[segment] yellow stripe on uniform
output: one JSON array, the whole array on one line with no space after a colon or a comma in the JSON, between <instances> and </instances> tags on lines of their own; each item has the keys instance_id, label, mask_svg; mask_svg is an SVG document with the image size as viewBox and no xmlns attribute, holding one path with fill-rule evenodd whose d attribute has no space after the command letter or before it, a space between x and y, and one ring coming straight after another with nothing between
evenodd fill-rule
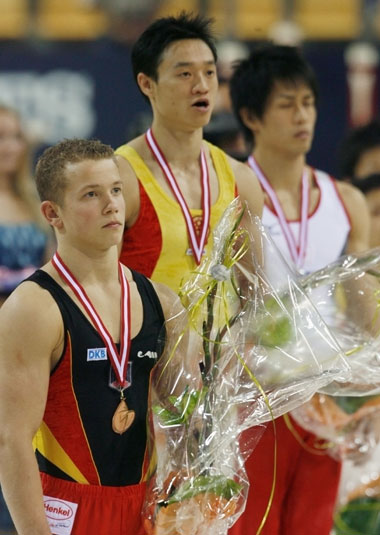
<instances>
[{"instance_id":1,"label":"yellow stripe on uniform","mask_svg":"<svg viewBox=\"0 0 380 535\"><path fill-rule=\"evenodd\" d=\"M75 481L82 484L90 484L57 441L46 424L43 421L33 440L33 447L41 453L45 458L56 466Z\"/></svg>"}]
</instances>

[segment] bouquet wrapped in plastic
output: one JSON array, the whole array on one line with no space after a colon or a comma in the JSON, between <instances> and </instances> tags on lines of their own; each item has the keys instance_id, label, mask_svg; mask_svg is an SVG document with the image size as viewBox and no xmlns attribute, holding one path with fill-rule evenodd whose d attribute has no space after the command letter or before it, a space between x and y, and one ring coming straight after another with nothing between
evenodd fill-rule
<instances>
[{"instance_id":1,"label":"bouquet wrapped in plastic","mask_svg":"<svg viewBox=\"0 0 380 535\"><path fill-rule=\"evenodd\" d=\"M378 535L380 532L380 446L377 446L365 463L358 465L351 461L345 461L343 468L339 496L334 517L334 535Z\"/></svg>"},{"instance_id":2,"label":"bouquet wrapped in plastic","mask_svg":"<svg viewBox=\"0 0 380 535\"><path fill-rule=\"evenodd\" d=\"M380 249L374 249L358 255L346 255L324 268L301 279L300 283L326 322L345 354L351 370L351 379L347 382L332 382L321 390L323 394L316 396L308 403L293 412L295 419L304 427L327 441L326 451L336 458L365 455L376 445L380 438L375 420L380 417L380 339L379 335L380 285Z\"/></svg>"},{"instance_id":3,"label":"bouquet wrapped in plastic","mask_svg":"<svg viewBox=\"0 0 380 535\"><path fill-rule=\"evenodd\" d=\"M338 346L314 307L299 286L259 221L242 208L237 198L228 208L214 234L214 246L212 252L183 286L180 298L184 306L166 325L165 350L152 372L150 394L150 474L144 513L146 533L157 535L199 535L204 534L223 535L243 511L248 487L244 463L263 431L263 424L305 402L320 388L335 380L349 380L348 366ZM266 275L265 264L272 261L283 274L281 288L277 288ZM264 242L270 254L261 259Z\"/></svg>"}]
</instances>

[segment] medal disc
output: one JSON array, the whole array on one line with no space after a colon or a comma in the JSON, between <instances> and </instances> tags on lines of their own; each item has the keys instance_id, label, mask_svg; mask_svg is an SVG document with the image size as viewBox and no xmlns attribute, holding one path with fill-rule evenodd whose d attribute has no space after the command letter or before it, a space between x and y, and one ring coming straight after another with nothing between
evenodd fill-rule
<instances>
[{"instance_id":1,"label":"medal disc","mask_svg":"<svg viewBox=\"0 0 380 535\"><path fill-rule=\"evenodd\" d=\"M135 416L135 412L129 409L124 399L120 401L120 402L113 416L112 421L112 428L115 433L122 434L131 426L134 420Z\"/></svg>"}]
</instances>

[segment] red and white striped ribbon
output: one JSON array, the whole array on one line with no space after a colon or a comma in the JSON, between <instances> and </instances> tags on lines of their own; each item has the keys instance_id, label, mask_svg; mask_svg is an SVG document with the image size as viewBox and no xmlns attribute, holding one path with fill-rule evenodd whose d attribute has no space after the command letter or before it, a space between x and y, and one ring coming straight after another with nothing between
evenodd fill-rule
<instances>
[{"instance_id":1,"label":"red and white striped ribbon","mask_svg":"<svg viewBox=\"0 0 380 535\"><path fill-rule=\"evenodd\" d=\"M61 259L58 253L55 253L52 259L52 264L62 278L69 286L73 291L88 314L95 328L103 340L107 348L112 367L115 373L117 380L116 386L122 391L127 385L126 374L128 364L131 341L130 297L129 284L120 263L119 264L119 276L121 283L121 327L120 354L109 332L91 302L84 289Z\"/></svg>"},{"instance_id":2,"label":"red and white striped ribbon","mask_svg":"<svg viewBox=\"0 0 380 535\"><path fill-rule=\"evenodd\" d=\"M192 216L168 162L167 161L158 144L154 137L152 130L148 129L145 136L148 145L153 155L160 166L167 181L175 197L181 208L186 224L191 247L197 264L199 264L207 241L210 219L211 206L209 176L206 158L203 150L201 150L200 158L201 172L202 204L202 219L201 230L198 237Z\"/></svg>"},{"instance_id":3,"label":"red and white striped ribbon","mask_svg":"<svg viewBox=\"0 0 380 535\"><path fill-rule=\"evenodd\" d=\"M270 199L278 219L289 249L291 257L297 268L302 268L306 256L307 241L308 213L309 209L309 183L307 170L305 166L302 176L301 191L301 204L300 227L298 245L283 210L279 200L275 192L264 173L253 156L248 157L248 163L257 176L263 189Z\"/></svg>"}]
</instances>

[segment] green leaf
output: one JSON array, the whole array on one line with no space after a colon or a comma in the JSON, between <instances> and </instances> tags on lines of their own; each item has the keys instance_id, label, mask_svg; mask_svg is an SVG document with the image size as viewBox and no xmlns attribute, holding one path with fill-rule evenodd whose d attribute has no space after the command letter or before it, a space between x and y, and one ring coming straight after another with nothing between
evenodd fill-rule
<instances>
[{"instance_id":1,"label":"green leaf","mask_svg":"<svg viewBox=\"0 0 380 535\"><path fill-rule=\"evenodd\" d=\"M380 535L380 502L377 498L361 497L350 502L339 511L335 518L335 523L334 528L337 535Z\"/></svg>"},{"instance_id":2,"label":"green leaf","mask_svg":"<svg viewBox=\"0 0 380 535\"><path fill-rule=\"evenodd\" d=\"M176 425L185 424L188 422L199 402L203 400L207 392L207 388L202 388L200 391L196 390L188 391L188 387L187 385L184 391L180 396L169 396L168 400L172 406L171 410L160 405L153 405L152 410L159 418L162 424L167 427Z\"/></svg>"},{"instance_id":3,"label":"green leaf","mask_svg":"<svg viewBox=\"0 0 380 535\"><path fill-rule=\"evenodd\" d=\"M333 396L334 401L342 410L348 414L353 414L359 409L368 401L375 398L380 397L377 395L370 396L353 397L349 396Z\"/></svg>"},{"instance_id":4,"label":"green leaf","mask_svg":"<svg viewBox=\"0 0 380 535\"><path fill-rule=\"evenodd\" d=\"M259 343L264 346L273 347L277 347L285 345L292 339L293 333L292 322L286 312L274 298L269 298L265 304L265 312L257 316L256 324L254 329Z\"/></svg>"},{"instance_id":5,"label":"green leaf","mask_svg":"<svg viewBox=\"0 0 380 535\"><path fill-rule=\"evenodd\" d=\"M217 476L205 476L201 475L190 481L187 481L179 486L179 487L170 498L167 503L169 504L173 503L177 503L187 499L191 498L200 494L211 493L229 500L239 493L242 487L242 486L233 480L221 475Z\"/></svg>"}]
</instances>

